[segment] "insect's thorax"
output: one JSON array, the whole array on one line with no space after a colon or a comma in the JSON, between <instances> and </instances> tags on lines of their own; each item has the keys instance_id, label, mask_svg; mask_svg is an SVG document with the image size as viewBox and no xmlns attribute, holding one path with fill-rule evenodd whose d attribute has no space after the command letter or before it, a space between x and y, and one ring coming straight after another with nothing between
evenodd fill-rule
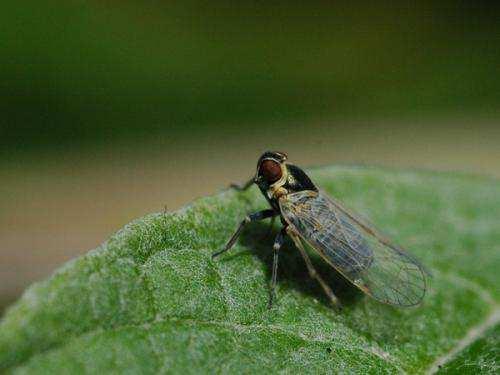
<instances>
[{"instance_id":1,"label":"insect's thorax","mask_svg":"<svg viewBox=\"0 0 500 375\"><path fill-rule=\"evenodd\" d=\"M282 178L273 184L271 185L259 185L260 190L274 209L279 210L279 198L290 193L307 190L319 191L303 170L294 165L286 164Z\"/></svg>"}]
</instances>

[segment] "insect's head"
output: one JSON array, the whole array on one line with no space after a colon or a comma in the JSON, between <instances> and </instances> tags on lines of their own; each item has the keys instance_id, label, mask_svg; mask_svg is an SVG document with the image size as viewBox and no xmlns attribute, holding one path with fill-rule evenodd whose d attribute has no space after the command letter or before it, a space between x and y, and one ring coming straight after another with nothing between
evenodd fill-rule
<instances>
[{"instance_id":1,"label":"insect's head","mask_svg":"<svg viewBox=\"0 0 500 375\"><path fill-rule=\"evenodd\" d=\"M269 186L275 183L281 179L286 172L286 168L284 164L288 156L285 153L273 151L265 151L261 156L258 161L257 166L257 170L254 182L259 185L265 185Z\"/></svg>"}]
</instances>

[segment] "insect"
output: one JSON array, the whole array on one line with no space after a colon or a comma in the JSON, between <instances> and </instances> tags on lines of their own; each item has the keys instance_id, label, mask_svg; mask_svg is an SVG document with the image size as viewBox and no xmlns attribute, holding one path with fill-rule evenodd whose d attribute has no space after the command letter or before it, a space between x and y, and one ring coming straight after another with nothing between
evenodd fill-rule
<instances>
[{"instance_id":1,"label":"insect","mask_svg":"<svg viewBox=\"0 0 500 375\"><path fill-rule=\"evenodd\" d=\"M251 179L243 186L232 186L244 191L255 183L272 208L253 213L245 217L222 250L213 254L214 258L232 248L247 223L280 216L283 227L276 236L273 247L273 262L269 303L268 308L272 306L276 288L279 252L286 236L290 236L305 261L310 276L318 282L335 307L340 307L340 303L330 287L316 271L305 249L304 243L308 245L318 253L320 257L364 293L383 303L399 306L413 306L419 304L423 298L426 290L426 272L421 264L412 256L381 235L373 226L366 222L318 189L302 169L294 165L286 163L287 155L281 152L263 152L258 161L255 177Z\"/></svg>"}]
</instances>

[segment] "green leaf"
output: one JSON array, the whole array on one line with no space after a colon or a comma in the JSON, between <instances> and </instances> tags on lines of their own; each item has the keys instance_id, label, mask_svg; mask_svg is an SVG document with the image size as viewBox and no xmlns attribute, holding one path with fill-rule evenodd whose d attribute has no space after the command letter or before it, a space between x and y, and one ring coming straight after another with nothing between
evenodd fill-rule
<instances>
[{"instance_id":1,"label":"green leaf","mask_svg":"<svg viewBox=\"0 0 500 375\"><path fill-rule=\"evenodd\" d=\"M476 334L469 350L449 359L482 361L496 344L489 337L498 337L500 246L500 186L496 180L465 175L394 171L374 168L333 167L313 170L311 174L318 185L353 209L368 217L397 242L403 244L431 270L433 277L424 303L418 308L393 308L364 297L317 258L313 258L318 269L344 301L345 308L340 314L331 308L318 285L310 279L300 256L289 240L280 255L279 281L275 306L267 310L272 238L268 236L269 223L255 223L248 227L232 251L213 261L209 254L221 248L245 213L266 207L266 203L255 187L244 193L228 191L213 197L204 198L177 212L152 214L129 224L97 249L65 265L47 280L31 286L19 301L8 310L0 325L0 369L22 373L122 372L222 372L226 373L263 371L312 372L351 371L360 372L425 372L455 352L464 338ZM488 321L493 333L476 332ZM444 366L459 368L452 361Z\"/></svg>"},{"instance_id":2,"label":"green leaf","mask_svg":"<svg viewBox=\"0 0 500 375\"><path fill-rule=\"evenodd\" d=\"M440 368L442 374L448 374L465 373L476 374L483 373L498 374L500 371L500 325L497 324L486 332L482 337L478 337L478 339L465 349L449 362Z\"/></svg>"}]
</instances>

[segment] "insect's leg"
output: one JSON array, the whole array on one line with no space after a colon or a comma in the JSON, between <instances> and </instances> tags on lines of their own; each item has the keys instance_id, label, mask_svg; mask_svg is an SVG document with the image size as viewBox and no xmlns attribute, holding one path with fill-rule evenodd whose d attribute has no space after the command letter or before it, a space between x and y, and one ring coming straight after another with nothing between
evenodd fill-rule
<instances>
[{"instance_id":1,"label":"insect's leg","mask_svg":"<svg viewBox=\"0 0 500 375\"><path fill-rule=\"evenodd\" d=\"M300 239L292 230L289 230L288 233L294 242L296 246L299 250L306 264L309 273L311 278L316 279L323 289L325 293L331 301L336 308L340 308L340 302L326 282L323 280L314 267L309 257L306 252Z\"/></svg>"},{"instance_id":2,"label":"insect's leg","mask_svg":"<svg viewBox=\"0 0 500 375\"><path fill-rule=\"evenodd\" d=\"M273 259L272 276L271 281L270 294L268 306L269 310L272 306L275 296L275 290L277 282L278 259L279 251L284 242L286 233L286 228L283 228L278 234L275 239L273 247Z\"/></svg>"},{"instance_id":3,"label":"insect's leg","mask_svg":"<svg viewBox=\"0 0 500 375\"><path fill-rule=\"evenodd\" d=\"M249 215L245 217L239 225L237 229L231 237L225 246L221 251L212 254L212 259L219 255L229 250L234 244L241 233L245 225L251 222L265 219L271 217L275 216L279 213L272 209L267 209Z\"/></svg>"},{"instance_id":4,"label":"insect's leg","mask_svg":"<svg viewBox=\"0 0 500 375\"><path fill-rule=\"evenodd\" d=\"M271 219L271 221L268 229L266 234L264 238L266 239L272 235L274 225L276 217L277 216L273 216Z\"/></svg>"},{"instance_id":5,"label":"insect's leg","mask_svg":"<svg viewBox=\"0 0 500 375\"><path fill-rule=\"evenodd\" d=\"M251 178L243 185L238 184L234 183L230 184L230 188L232 188L239 191L243 191L248 189L254 182L254 178Z\"/></svg>"}]
</instances>

